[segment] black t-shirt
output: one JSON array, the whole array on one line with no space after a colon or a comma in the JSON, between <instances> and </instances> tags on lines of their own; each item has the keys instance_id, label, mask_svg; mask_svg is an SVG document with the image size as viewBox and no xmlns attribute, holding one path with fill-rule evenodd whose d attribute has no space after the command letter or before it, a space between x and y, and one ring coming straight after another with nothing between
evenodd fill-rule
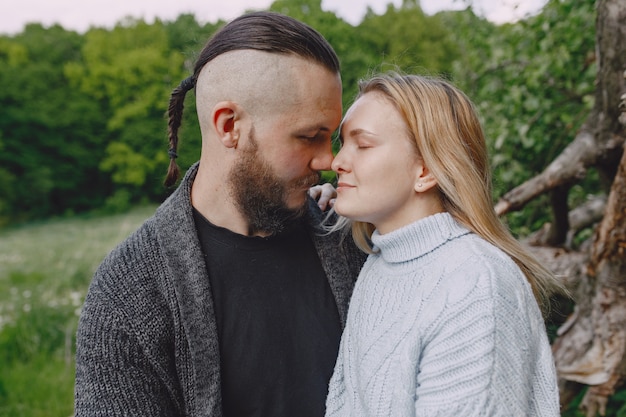
<instances>
[{"instance_id":1,"label":"black t-shirt","mask_svg":"<svg viewBox=\"0 0 626 417\"><path fill-rule=\"evenodd\" d=\"M224 417L262 416L266 417L323 416L329 380L333 371L341 335L341 327L337 307L326 277L306 226L301 222L282 234L265 238L243 236L213 225L194 209L195 221L206 261L215 308L221 359L222 400Z\"/></svg>"}]
</instances>

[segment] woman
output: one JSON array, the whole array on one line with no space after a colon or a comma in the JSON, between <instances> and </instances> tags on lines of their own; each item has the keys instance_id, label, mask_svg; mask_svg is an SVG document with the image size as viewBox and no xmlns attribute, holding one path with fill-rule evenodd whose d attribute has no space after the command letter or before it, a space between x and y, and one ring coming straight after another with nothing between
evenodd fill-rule
<instances>
[{"instance_id":1,"label":"woman","mask_svg":"<svg viewBox=\"0 0 626 417\"><path fill-rule=\"evenodd\" d=\"M471 101L461 92L443 80L410 75L391 74L379 76L361 84L359 96L346 115L341 127L342 147L332 165L338 175L337 196L333 210L351 220L353 237L370 255L359 276L352 298L338 357L327 398L327 416L559 416L559 406L555 370L541 310L551 291L560 288L554 277L522 248L494 214L491 197L491 180L484 136Z\"/></svg>"}]
</instances>

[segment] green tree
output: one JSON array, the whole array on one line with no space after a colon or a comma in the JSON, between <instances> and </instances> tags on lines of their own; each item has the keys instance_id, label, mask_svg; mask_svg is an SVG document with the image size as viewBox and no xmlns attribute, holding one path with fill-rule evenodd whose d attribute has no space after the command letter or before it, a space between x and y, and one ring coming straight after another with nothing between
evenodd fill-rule
<instances>
[{"instance_id":1,"label":"green tree","mask_svg":"<svg viewBox=\"0 0 626 417\"><path fill-rule=\"evenodd\" d=\"M0 163L5 171L3 176L10 181L0 215L14 219L25 219L63 213L67 207L88 207L98 200L93 186L101 183L92 155L98 153L101 146L96 132L102 130L98 110L84 95L68 86L68 81L63 72L63 64L79 59L82 36L57 25L47 29L38 24L31 24L13 38L1 38L0 43L0 103L4 109L0 116L0 130L5 145L0 157ZM83 189L85 193L76 193L75 189Z\"/></svg>"},{"instance_id":2,"label":"green tree","mask_svg":"<svg viewBox=\"0 0 626 417\"><path fill-rule=\"evenodd\" d=\"M453 28L452 35L464 54L456 60L452 74L454 79L475 102L483 119L487 136L492 153L496 195L499 195L537 174L566 147L582 124L593 103L594 79L595 75L594 0L550 0L541 13L516 23L496 26L474 15L470 9L462 12L448 12L440 14L447 27ZM508 216L512 227L527 232L534 230L550 217L545 209L547 196ZM587 190L597 187L597 176L590 176L573 191L571 198L579 201L587 196Z\"/></svg>"},{"instance_id":3,"label":"green tree","mask_svg":"<svg viewBox=\"0 0 626 417\"><path fill-rule=\"evenodd\" d=\"M452 70L451 64L458 55L458 50L455 44L451 42L448 29L444 26L439 16L427 16L420 7L419 0L404 0L402 5L398 8L389 3L383 15L376 15L369 9L363 21L357 28L360 38L375 57L378 65L385 64L379 69L386 69L390 65L407 72L425 74L448 75Z\"/></svg>"},{"instance_id":4,"label":"green tree","mask_svg":"<svg viewBox=\"0 0 626 417\"><path fill-rule=\"evenodd\" d=\"M182 53L169 50L168 34L162 22L158 21L151 25L139 20L128 19L115 26L114 30L93 29L86 33L82 54L82 62L66 64L65 72L74 85L100 105L106 118L106 134L108 142L104 157L99 164L100 169L110 177L116 189L108 201L112 204L124 206L128 203L138 201L143 198L155 199L164 193L161 185L162 173L167 162L164 115L171 90L184 76Z\"/></svg>"}]
</instances>

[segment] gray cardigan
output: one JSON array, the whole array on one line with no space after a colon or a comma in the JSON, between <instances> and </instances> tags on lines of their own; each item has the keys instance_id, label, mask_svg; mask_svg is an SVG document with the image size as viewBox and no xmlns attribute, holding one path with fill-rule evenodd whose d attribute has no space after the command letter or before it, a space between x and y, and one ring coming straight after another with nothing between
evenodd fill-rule
<instances>
[{"instance_id":1,"label":"gray cardigan","mask_svg":"<svg viewBox=\"0 0 626 417\"><path fill-rule=\"evenodd\" d=\"M221 416L219 352L211 289L192 214L191 186L197 172L197 164L190 168L178 188L139 229L112 251L104 260L95 273L82 310L77 333L75 407L75 416ZM349 237L342 240L339 232L324 236L317 230L323 215L311 201L309 213L312 237L336 300L343 327L352 290L365 257L354 245Z\"/></svg>"}]
</instances>

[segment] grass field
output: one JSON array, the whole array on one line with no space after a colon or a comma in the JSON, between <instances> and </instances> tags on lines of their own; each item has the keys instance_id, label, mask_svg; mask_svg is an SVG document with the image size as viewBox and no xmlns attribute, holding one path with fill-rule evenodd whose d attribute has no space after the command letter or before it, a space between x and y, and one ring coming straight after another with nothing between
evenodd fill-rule
<instances>
[{"instance_id":1,"label":"grass field","mask_svg":"<svg viewBox=\"0 0 626 417\"><path fill-rule=\"evenodd\" d=\"M80 309L94 271L105 255L153 213L156 207L150 206L133 209L125 214L93 218L53 220L0 231L0 417L69 417L73 415L73 402L75 335ZM606 416L626 417L626 390L622 389L610 398ZM583 413L576 409L583 392L564 413L563 417L583 417Z\"/></svg>"},{"instance_id":2,"label":"grass field","mask_svg":"<svg viewBox=\"0 0 626 417\"><path fill-rule=\"evenodd\" d=\"M57 220L0 231L0 417L68 417L73 415L74 355L76 325L83 300L94 270L106 254L154 212L155 206L135 208L126 214L87 219L69 219Z\"/></svg>"}]
</instances>

